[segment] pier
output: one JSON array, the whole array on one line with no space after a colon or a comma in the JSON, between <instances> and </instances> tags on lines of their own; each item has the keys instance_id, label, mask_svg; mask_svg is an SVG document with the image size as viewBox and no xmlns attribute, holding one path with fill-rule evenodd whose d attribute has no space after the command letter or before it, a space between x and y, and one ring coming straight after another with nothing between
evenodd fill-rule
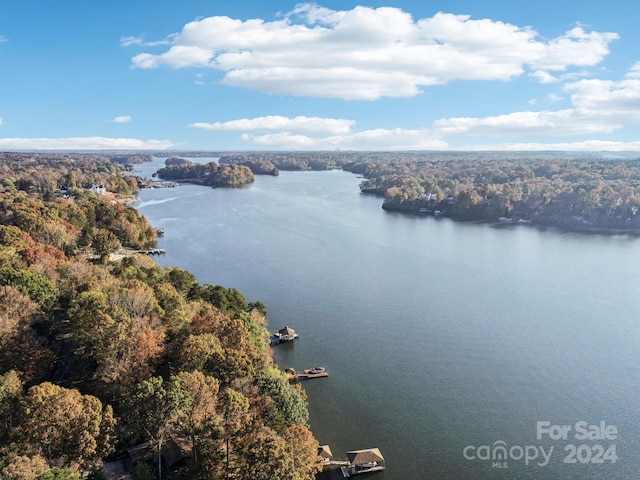
<instances>
[{"instance_id":1,"label":"pier","mask_svg":"<svg viewBox=\"0 0 640 480\"><path fill-rule=\"evenodd\" d=\"M329 373L325 371L317 372L313 372L312 369L306 369L302 372L298 372L292 368L286 368L285 372L291 382L306 380L311 379L328 377Z\"/></svg>"},{"instance_id":2,"label":"pier","mask_svg":"<svg viewBox=\"0 0 640 480\"><path fill-rule=\"evenodd\" d=\"M137 252L139 253L143 253L149 255L159 255L166 254L166 249L154 248L153 249L141 250Z\"/></svg>"}]
</instances>

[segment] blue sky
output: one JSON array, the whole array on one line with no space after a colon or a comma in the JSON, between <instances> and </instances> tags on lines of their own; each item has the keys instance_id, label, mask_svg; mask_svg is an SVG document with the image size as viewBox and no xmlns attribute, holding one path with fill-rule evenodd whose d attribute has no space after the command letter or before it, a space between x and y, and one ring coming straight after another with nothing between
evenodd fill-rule
<instances>
[{"instance_id":1,"label":"blue sky","mask_svg":"<svg viewBox=\"0 0 640 480\"><path fill-rule=\"evenodd\" d=\"M183 0L6 0L0 3L0 150L74 149L235 150L518 150L640 151L640 8L633 1L543 0L532 2L489 0L322 2Z\"/></svg>"}]
</instances>

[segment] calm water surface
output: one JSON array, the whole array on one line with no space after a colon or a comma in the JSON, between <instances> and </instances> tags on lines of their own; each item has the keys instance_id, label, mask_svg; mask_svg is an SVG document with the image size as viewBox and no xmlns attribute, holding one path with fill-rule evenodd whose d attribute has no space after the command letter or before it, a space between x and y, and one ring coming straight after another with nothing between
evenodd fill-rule
<instances>
[{"instance_id":1,"label":"calm water surface","mask_svg":"<svg viewBox=\"0 0 640 480\"><path fill-rule=\"evenodd\" d=\"M180 266L194 273L200 282L238 288L249 301L261 300L266 306L272 331L289 324L301 335L295 344L275 347L275 358L280 366L301 369L323 364L331 376L306 382L312 431L322 444L329 444L336 458L344 458L347 450L378 447L386 458L386 471L366 477L372 480L469 479L640 479L640 416L638 406L640 375L640 300L639 293L640 241L624 236L591 236L539 230L535 228L453 222L449 219L403 216L382 211L380 198L359 194L357 177L344 171L284 172L278 177L260 177L245 189L216 189L194 186L142 191L136 206L153 224L166 230L158 245L169 252L157 263ZM572 427L565 438L536 437L538 421ZM599 426L592 439L575 439L577 421ZM600 425L616 427L603 439ZM505 445L508 457L484 460L501 452ZM141 167L154 172L159 163ZM334 472L322 478L342 478Z\"/></svg>"}]
</instances>

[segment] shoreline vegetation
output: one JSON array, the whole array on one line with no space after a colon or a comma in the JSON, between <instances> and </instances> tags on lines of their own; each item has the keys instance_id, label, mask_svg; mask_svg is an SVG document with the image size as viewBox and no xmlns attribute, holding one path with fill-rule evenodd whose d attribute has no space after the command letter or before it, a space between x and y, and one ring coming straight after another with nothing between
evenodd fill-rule
<instances>
[{"instance_id":1,"label":"shoreline vegetation","mask_svg":"<svg viewBox=\"0 0 640 480\"><path fill-rule=\"evenodd\" d=\"M127 163L124 155L55 153L0 153L3 178L0 187L0 476L4 480L62 480L131 478L135 480L232 478L243 480L286 478L312 480L322 468L317 442L309 428L305 390L291 383L273 362L264 304L248 301L236 289L198 283L192 274L177 267L159 267L145 254L133 254L112 262L112 254L122 249L139 250L153 247L157 233L138 211L114 197L135 195L142 183L131 173L136 154Z\"/></svg>"},{"instance_id":2,"label":"shoreline vegetation","mask_svg":"<svg viewBox=\"0 0 640 480\"><path fill-rule=\"evenodd\" d=\"M410 214L443 216L462 221L491 222L509 224L524 224L576 232L603 234L640 234L640 158L622 154L618 158L596 153L542 152L538 153L508 152L297 152L252 152L220 155L217 168L224 170L229 166L246 167L254 174L278 175L279 170L304 171L341 169L361 176L360 192L381 197L383 210ZM185 160L186 164L159 171L159 177L173 180L195 168L205 171L213 165L197 166ZM245 183L239 182L233 186L241 187Z\"/></svg>"},{"instance_id":3,"label":"shoreline vegetation","mask_svg":"<svg viewBox=\"0 0 640 480\"><path fill-rule=\"evenodd\" d=\"M497 222L509 224L528 224L586 233L640 233L640 217L638 213L640 206L640 160L567 159L559 158L541 161L537 159L427 161L391 164L367 164L348 165L347 170L363 175L365 179L360 186L362 192L384 197L382 209L415 214L431 214L466 221Z\"/></svg>"}]
</instances>

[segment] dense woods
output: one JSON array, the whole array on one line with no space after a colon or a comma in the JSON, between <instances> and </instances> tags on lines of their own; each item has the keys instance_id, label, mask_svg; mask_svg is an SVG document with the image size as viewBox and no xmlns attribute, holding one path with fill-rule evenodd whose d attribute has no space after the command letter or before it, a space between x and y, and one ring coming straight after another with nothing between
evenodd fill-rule
<instances>
[{"instance_id":1,"label":"dense woods","mask_svg":"<svg viewBox=\"0 0 640 480\"><path fill-rule=\"evenodd\" d=\"M222 156L221 161L232 163L253 162L268 162L283 170L317 170L340 168L360 175L365 178L360 187L362 192L383 196L383 209L416 214L437 214L459 219L488 221L522 222L588 232L635 232L640 230L640 159L608 158L595 154L536 153L482 152L333 152L317 153L247 153Z\"/></svg>"},{"instance_id":2,"label":"dense woods","mask_svg":"<svg viewBox=\"0 0 640 480\"><path fill-rule=\"evenodd\" d=\"M640 205L640 160L566 159L558 158L541 160L504 159L500 160L419 161L413 162L351 164L346 168L367 178L361 185L361 191L384 195L383 209L419 213L439 212L452 217L493 221L523 221L575 230L592 231L637 231L640 227L638 212Z\"/></svg>"},{"instance_id":3,"label":"dense woods","mask_svg":"<svg viewBox=\"0 0 640 480\"><path fill-rule=\"evenodd\" d=\"M7 480L110 478L110 468L126 468L136 480L157 478L212 479L312 479L321 466L314 437L309 430L305 393L274 366L269 349L265 307L258 301L248 303L239 291L217 285L199 284L193 275L179 268L161 268L145 255L129 253L118 261L110 254L122 247L135 250L153 245L154 230L136 210L90 188L95 182L122 193L136 192L136 178L122 176L128 170L127 161L73 156L7 154L0 160L4 180L0 189L0 478Z\"/></svg>"},{"instance_id":4,"label":"dense woods","mask_svg":"<svg viewBox=\"0 0 640 480\"><path fill-rule=\"evenodd\" d=\"M185 181L213 187L240 187L255 180L252 170L248 166L235 164L231 165L212 162L206 164L198 163L194 163L184 159L170 158L165 161L166 167L158 170L157 174L162 180Z\"/></svg>"}]
</instances>

